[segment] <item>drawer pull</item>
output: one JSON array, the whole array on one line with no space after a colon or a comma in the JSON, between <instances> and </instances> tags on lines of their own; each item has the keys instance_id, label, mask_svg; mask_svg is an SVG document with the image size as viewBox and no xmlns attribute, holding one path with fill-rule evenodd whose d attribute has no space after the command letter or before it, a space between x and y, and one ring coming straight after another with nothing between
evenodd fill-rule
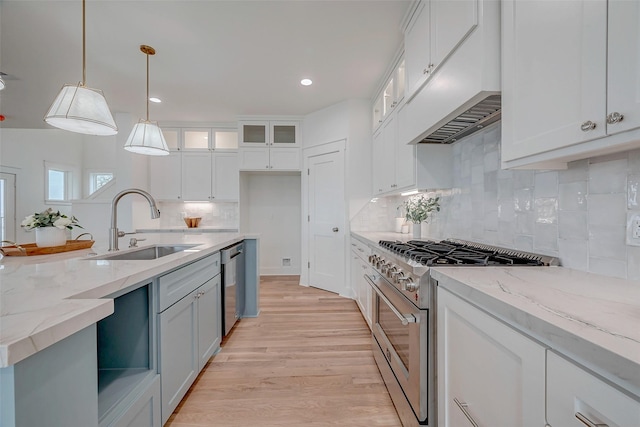
<instances>
[{"instance_id":1,"label":"drawer pull","mask_svg":"<svg viewBox=\"0 0 640 427\"><path fill-rule=\"evenodd\" d=\"M454 397L454 401L458 407L463 413L467 419L468 419L472 426L477 427L479 427L469 412L467 408L468 408L468 404L464 402L459 401L456 397Z\"/></svg>"},{"instance_id":2,"label":"drawer pull","mask_svg":"<svg viewBox=\"0 0 640 427\"><path fill-rule=\"evenodd\" d=\"M589 427L608 427L608 425L607 424L599 423L595 423L590 420L585 416L579 412L575 412L575 417L586 426Z\"/></svg>"}]
</instances>

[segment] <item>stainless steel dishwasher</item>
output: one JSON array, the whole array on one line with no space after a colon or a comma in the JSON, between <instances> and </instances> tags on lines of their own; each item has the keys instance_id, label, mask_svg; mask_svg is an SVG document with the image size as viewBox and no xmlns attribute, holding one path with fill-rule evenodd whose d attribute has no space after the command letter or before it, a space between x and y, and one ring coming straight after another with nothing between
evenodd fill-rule
<instances>
[{"instance_id":1,"label":"stainless steel dishwasher","mask_svg":"<svg viewBox=\"0 0 640 427\"><path fill-rule=\"evenodd\" d=\"M244 279L245 262L244 255L244 242L241 242L221 250L221 260L223 280L222 297L223 304L222 327L224 332L224 336L228 335L237 320L243 315L244 309L245 290Z\"/></svg>"}]
</instances>

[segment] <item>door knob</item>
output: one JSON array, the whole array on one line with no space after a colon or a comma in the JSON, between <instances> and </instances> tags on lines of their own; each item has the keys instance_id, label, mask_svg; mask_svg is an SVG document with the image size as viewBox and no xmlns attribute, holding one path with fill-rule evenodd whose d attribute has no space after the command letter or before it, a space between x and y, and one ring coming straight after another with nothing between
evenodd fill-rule
<instances>
[{"instance_id":1,"label":"door knob","mask_svg":"<svg viewBox=\"0 0 640 427\"><path fill-rule=\"evenodd\" d=\"M339 230L339 228L337 227L335 227L331 230L334 232L338 232Z\"/></svg>"}]
</instances>

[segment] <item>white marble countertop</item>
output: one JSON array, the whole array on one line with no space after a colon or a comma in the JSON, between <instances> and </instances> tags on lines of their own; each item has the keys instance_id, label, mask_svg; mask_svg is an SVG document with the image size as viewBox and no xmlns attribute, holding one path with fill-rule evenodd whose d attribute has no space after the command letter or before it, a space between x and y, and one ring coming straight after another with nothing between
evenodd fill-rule
<instances>
[{"instance_id":1,"label":"white marble countertop","mask_svg":"<svg viewBox=\"0 0 640 427\"><path fill-rule=\"evenodd\" d=\"M640 396L640 283L559 267L468 267L437 267L430 270L431 276L438 280L439 285L481 308L488 311L549 347L576 360L594 371ZM375 247L379 240L412 240L408 235L389 232L352 232L353 236Z\"/></svg>"},{"instance_id":2,"label":"white marble countertop","mask_svg":"<svg viewBox=\"0 0 640 427\"><path fill-rule=\"evenodd\" d=\"M619 383L640 396L640 283L583 272L560 267L494 267L490 268L474 267L431 268L431 275L438 281L438 285L497 316L551 348L572 358L613 381Z\"/></svg>"},{"instance_id":3,"label":"white marble countertop","mask_svg":"<svg viewBox=\"0 0 640 427\"><path fill-rule=\"evenodd\" d=\"M138 284L162 273L215 252L245 238L258 238L258 235L245 235L237 233L160 233L145 235L146 241L140 243L139 247L155 244L198 244L188 251L180 252L154 260L98 260L88 254L92 252L102 255L107 253L107 247L96 243L91 249L48 255L21 257L5 257L0 260L0 368L12 365L37 352L71 335L113 313L113 300L105 297ZM122 249L121 253L130 249Z\"/></svg>"}]
</instances>

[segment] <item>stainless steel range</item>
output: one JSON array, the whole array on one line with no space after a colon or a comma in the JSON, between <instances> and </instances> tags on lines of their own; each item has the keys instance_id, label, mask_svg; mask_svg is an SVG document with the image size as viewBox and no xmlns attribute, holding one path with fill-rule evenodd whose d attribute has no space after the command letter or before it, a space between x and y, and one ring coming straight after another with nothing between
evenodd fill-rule
<instances>
[{"instance_id":1,"label":"stainless steel range","mask_svg":"<svg viewBox=\"0 0 640 427\"><path fill-rule=\"evenodd\" d=\"M517 251L460 240L431 241L413 240L407 242L381 241L368 260L373 268L373 274L364 276L374 291L373 320L372 324L374 356L404 427L424 425L436 426L436 303L435 298L436 284L428 272L432 266L537 266L560 265L557 258Z\"/></svg>"}]
</instances>

